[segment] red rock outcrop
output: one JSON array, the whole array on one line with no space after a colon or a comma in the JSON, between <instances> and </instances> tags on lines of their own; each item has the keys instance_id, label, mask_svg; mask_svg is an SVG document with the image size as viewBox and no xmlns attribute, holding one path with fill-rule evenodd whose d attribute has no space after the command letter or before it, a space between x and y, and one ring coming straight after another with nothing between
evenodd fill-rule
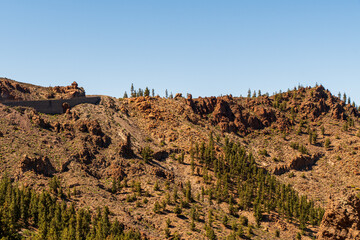
<instances>
[{"instance_id":1,"label":"red rock outcrop","mask_svg":"<svg viewBox=\"0 0 360 240\"><path fill-rule=\"evenodd\" d=\"M39 156L31 157L24 155L22 159L20 164L20 168L23 173L27 171L33 171L37 174L40 174L48 177L53 175L56 171L56 170L53 166L48 158L48 157Z\"/></svg>"},{"instance_id":2,"label":"red rock outcrop","mask_svg":"<svg viewBox=\"0 0 360 240\"><path fill-rule=\"evenodd\" d=\"M323 154L318 153L317 154L311 155L306 155L302 154L292 159L288 164L284 164L276 166L273 170L273 174L278 175L284 174L285 173L291 170L307 170L311 169L311 168L322 155Z\"/></svg>"},{"instance_id":3,"label":"red rock outcrop","mask_svg":"<svg viewBox=\"0 0 360 240\"><path fill-rule=\"evenodd\" d=\"M126 136L126 141L120 145L120 150L119 152L120 156L124 157L125 158L130 158L135 156L135 155L131 147L131 136L132 135L128 134Z\"/></svg>"},{"instance_id":4,"label":"red rock outcrop","mask_svg":"<svg viewBox=\"0 0 360 240\"><path fill-rule=\"evenodd\" d=\"M279 166L275 166L275 168L273 170L273 174L278 175L284 174L285 173L289 171L289 170L288 166L284 165L277 165Z\"/></svg>"},{"instance_id":5,"label":"red rock outcrop","mask_svg":"<svg viewBox=\"0 0 360 240\"><path fill-rule=\"evenodd\" d=\"M59 99L66 99L80 97L85 97L85 92L83 88L79 88L77 83L73 82L70 86L61 87L63 86L49 87L43 87L22 83L12 80L5 78L0 78L0 101L14 101L14 100L18 101L22 100L25 101L30 100Z\"/></svg>"},{"instance_id":6,"label":"red rock outcrop","mask_svg":"<svg viewBox=\"0 0 360 240\"><path fill-rule=\"evenodd\" d=\"M194 113L204 118L211 116L211 124L219 126L223 132L238 132L241 134L248 134L251 130L262 129L269 126L278 119L274 111L263 106L257 106L251 114L239 103L230 95L230 96L202 98L193 99L190 94L186 100L186 104L192 109ZM270 101L268 97L262 97L256 100L251 100L253 105L270 104ZM281 128L286 128L289 122L285 121L285 127L281 125ZM192 117L188 117L189 120L193 119Z\"/></svg>"},{"instance_id":7,"label":"red rock outcrop","mask_svg":"<svg viewBox=\"0 0 360 240\"><path fill-rule=\"evenodd\" d=\"M84 138L85 142L90 142L95 146L102 148L106 148L111 142L111 138L104 134L98 121L94 120L78 120L75 125L78 130L82 132L87 132L90 134L89 136Z\"/></svg>"},{"instance_id":8,"label":"red rock outcrop","mask_svg":"<svg viewBox=\"0 0 360 240\"><path fill-rule=\"evenodd\" d=\"M171 181L173 181L175 176L174 177L174 173L160 168L158 167L152 169L150 174L153 175L157 176L158 177L167 179Z\"/></svg>"},{"instance_id":9,"label":"red rock outcrop","mask_svg":"<svg viewBox=\"0 0 360 240\"><path fill-rule=\"evenodd\" d=\"M311 166L323 155L318 153L310 156L308 155L301 155L292 159L288 165L289 168L292 169L297 170L301 170L305 169L307 170L311 168Z\"/></svg>"},{"instance_id":10,"label":"red rock outcrop","mask_svg":"<svg viewBox=\"0 0 360 240\"><path fill-rule=\"evenodd\" d=\"M75 81L69 86L64 86L66 87L60 86L56 86L52 88L51 89L53 93L57 94L61 94L63 95L61 98L65 99L79 97L83 97L85 96L85 92L84 89L78 87L78 85Z\"/></svg>"},{"instance_id":11,"label":"red rock outcrop","mask_svg":"<svg viewBox=\"0 0 360 240\"><path fill-rule=\"evenodd\" d=\"M320 117L321 115L325 114L330 113L333 118L338 119L346 120L348 116L355 117L359 115L355 107L354 107L349 104L347 104L339 99L331 95L329 91L324 89L324 87L320 85L320 86L314 88L310 90L311 96L309 99L305 99L302 103L300 107L300 111L313 121Z\"/></svg>"},{"instance_id":12,"label":"red rock outcrop","mask_svg":"<svg viewBox=\"0 0 360 240\"><path fill-rule=\"evenodd\" d=\"M52 127L52 126L49 121L46 120L41 117L38 113L34 111L30 111L27 116L32 122L34 124L40 127L41 128L47 129L51 129Z\"/></svg>"},{"instance_id":13,"label":"red rock outcrop","mask_svg":"<svg viewBox=\"0 0 360 240\"><path fill-rule=\"evenodd\" d=\"M353 194L349 194L345 199L339 200L331 200L327 207L317 235L317 239L324 240L336 239L337 240L349 240L360 239L360 199Z\"/></svg>"},{"instance_id":14,"label":"red rock outcrop","mask_svg":"<svg viewBox=\"0 0 360 240\"><path fill-rule=\"evenodd\" d=\"M22 86L18 83L14 81L11 81L7 79L2 78L0 82L0 100L23 100L22 94L20 93L30 93L30 90L26 87Z\"/></svg>"}]
</instances>

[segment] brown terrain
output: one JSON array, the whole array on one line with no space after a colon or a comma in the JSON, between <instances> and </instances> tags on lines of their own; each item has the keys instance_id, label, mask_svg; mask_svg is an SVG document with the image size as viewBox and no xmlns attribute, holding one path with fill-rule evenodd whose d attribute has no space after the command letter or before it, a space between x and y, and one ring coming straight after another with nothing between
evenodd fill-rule
<instances>
[{"instance_id":1,"label":"brown terrain","mask_svg":"<svg viewBox=\"0 0 360 240\"><path fill-rule=\"evenodd\" d=\"M70 86L62 87L58 86L52 87L42 87L30 84L17 82L13 80L5 78L0 78L0 101L23 100L32 100L57 99L65 99L85 96L85 92L83 88L79 88L77 83L73 82Z\"/></svg>"},{"instance_id":2,"label":"brown terrain","mask_svg":"<svg viewBox=\"0 0 360 240\"><path fill-rule=\"evenodd\" d=\"M93 210L98 206L108 205L113 218L117 218L128 227L137 229L149 239L165 239L164 231L167 219L171 220L170 228L171 236L178 236L182 239L206 239L205 224L209 210L213 215L213 228L218 239L226 239L233 231L221 222L225 214L229 218L229 224L240 221L241 216L248 218L253 234L243 234L246 239L295 239L300 230L297 220L287 219L275 212L268 213L260 226L256 226L254 211L238 209L237 216L228 215L229 203L212 201L202 194L202 188L209 189L216 184L216 180L205 181L203 177L204 165L195 159L195 174L191 168L191 152L196 143L209 142L210 135L214 136L216 156L222 156L225 138L238 143L255 156L257 166L264 169L283 183L290 184L300 195L304 195L326 210L320 226L310 226L302 235L302 239L360 239L360 200L357 195L360 190L360 156L359 113L357 108L334 96L322 86L310 87L301 87L271 96L245 97L235 97L231 96L195 98L189 95L185 98L178 94L172 99L157 97L141 97L122 99L102 96L100 104L79 104L63 114L50 115L37 112L33 109L22 107L8 107L0 104L0 171L9 175L15 181L38 190L49 189L49 180L55 176L60 180L64 191L70 196L68 201L75 203L77 207L88 207ZM2 100L30 100L84 97L86 92L75 83L67 87L41 87L0 78L0 95ZM190 228L190 208L184 208L181 215L175 213L175 204L162 204L177 191L180 198L184 196L183 192L188 180L191 184L192 194L196 200L191 205L199 211L200 220L195 223L195 230ZM161 203L161 213L154 212L154 204ZM280 238L275 236L275 231L280 231ZM147 149L150 157L144 156ZM176 160L184 156L183 162ZM214 173L209 169L210 176Z\"/></svg>"}]
</instances>

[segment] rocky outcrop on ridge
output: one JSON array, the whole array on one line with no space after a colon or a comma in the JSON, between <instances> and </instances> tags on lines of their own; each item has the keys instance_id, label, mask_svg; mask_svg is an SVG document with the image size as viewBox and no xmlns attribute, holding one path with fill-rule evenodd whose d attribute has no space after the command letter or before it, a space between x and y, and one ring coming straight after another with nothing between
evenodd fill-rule
<instances>
[{"instance_id":1,"label":"rocky outcrop on ridge","mask_svg":"<svg viewBox=\"0 0 360 240\"><path fill-rule=\"evenodd\" d=\"M17 82L13 80L5 78L0 78L0 101L27 101L34 100L57 99L69 99L79 97L85 97L85 90L81 87L74 81L71 85L67 86L44 87L23 83Z\"/></svg>"}]
</instances>

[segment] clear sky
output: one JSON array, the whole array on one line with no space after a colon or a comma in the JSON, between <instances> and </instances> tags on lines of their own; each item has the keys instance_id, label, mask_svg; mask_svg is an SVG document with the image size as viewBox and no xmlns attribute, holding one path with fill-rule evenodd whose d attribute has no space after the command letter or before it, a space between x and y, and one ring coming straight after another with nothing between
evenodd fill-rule
<instances>
[{"instance_id":1,"label":"clear sky","mask_svg":"<svg viewBox=\"0 0 360 240\"><path fill-rule=\"evenodd\" d=\"M136 88L154 88L156 93L164 95L165 88L173 92L192 93L194 97L201 96L217 96L222 94L245 95L249 89L272 93L281 89L286 90L298 85L313 85L321 83L335 94L343 91L360 105L360 0L171 0L113 0L58 0L0 0L0 76L44 86L67 85L74 81L85 88L87 94L100 94L122 97L125 90L129 91L132 82Z\"/></svg>"}]
</instances>

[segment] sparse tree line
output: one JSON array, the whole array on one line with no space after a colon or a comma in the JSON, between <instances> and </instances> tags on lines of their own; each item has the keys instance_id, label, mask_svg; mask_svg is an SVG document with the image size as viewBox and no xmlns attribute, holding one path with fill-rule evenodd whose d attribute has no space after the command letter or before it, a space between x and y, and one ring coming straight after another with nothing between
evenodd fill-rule
<instances>
[{"instance_id":1,"label":"sparse tree line","mask_svg":"<svg viewBox=\"0 0 360 240\"><path fill-rule=\"evenodd\" d=\"M135 89L133 84L131 84L130 93L130 97L126 91L124 93L123 98L136 97L140 97L142 96L147 97L152 96L150 97L155 97L155 90L153 89L150 90L147 86L145 89L140 88L137 90ZM165 91L165 98L169 98L171 99L173 98L173 94L172 91L169 95L167 88Z\"/></svg>"},{"instance_id":2,"label":"sparse tree line","mask_svg":"<svg viewBox=\"0 0 360 240\"><path fill-rule=\"evenodd\" d=\"M141 239L140 233L132 230L124 230L124 225L116 219L111 222L109 218L110 213L108 207L98 208L95 213L87 209L76 209L73 204L67 204L67 202L58 198L61 190L57 185L56 181L51 182L51 187L52 191L57 191L55 195L45 191L38 193L27 187L19 187L13 184L9 178L5 176L0 180L0 239L20 239L24 238L39 239L80 239L115 239L119 240L132 239ZM32 229L31 231L23 229Z\"/></svg>"},{"instance_id":3,"label":"sparse tree line","mask_svg":"<svg viewBox=\"0 0 360 240\"><path fill-rule=\"evenodd\" d=\"M131 84L130 92L129 96L126 90L125 93L124 91L123 98L135 97L145 96L143 97L150 96L154 97L156 96L154 88L150 90L147 86L145 89L140 88L137 90L135 89L133 84ZM274 92L275 99L273 103L273 107L278 108L283 111L287 110L286 102L284 102L280 103L282 99L282 94L284 93L280 90L278 94L278 92ZM360 106L357 106L353 100L351 103L351 98L347 97L346 93L343 93L343 96L339 91L338 96L338 100L343 100L345 104L347 104L351 105L356 108L360 111ZM265 96L269 97L271 95L267 92L264 94L262 94L261 90L251 92L253 91L250 88L247 93L247 98L254 98L258 97ZM172 92L169 94L168 90L166 88L164 95L165 98L169 98L171 99L174 97ZM300 85L298 87L294 87L294 91L298 89L304 88L304 86ZM298 94L294 93L293 97L296 97L297 95ZM289 90L288 88L287 92L291 92L290 88ZM318 85L319 84L314 85L317 87ZM310 93L313 94L313 92ZM239 96L242 97L242 95Z\"/></svg>"}]
</instances>

